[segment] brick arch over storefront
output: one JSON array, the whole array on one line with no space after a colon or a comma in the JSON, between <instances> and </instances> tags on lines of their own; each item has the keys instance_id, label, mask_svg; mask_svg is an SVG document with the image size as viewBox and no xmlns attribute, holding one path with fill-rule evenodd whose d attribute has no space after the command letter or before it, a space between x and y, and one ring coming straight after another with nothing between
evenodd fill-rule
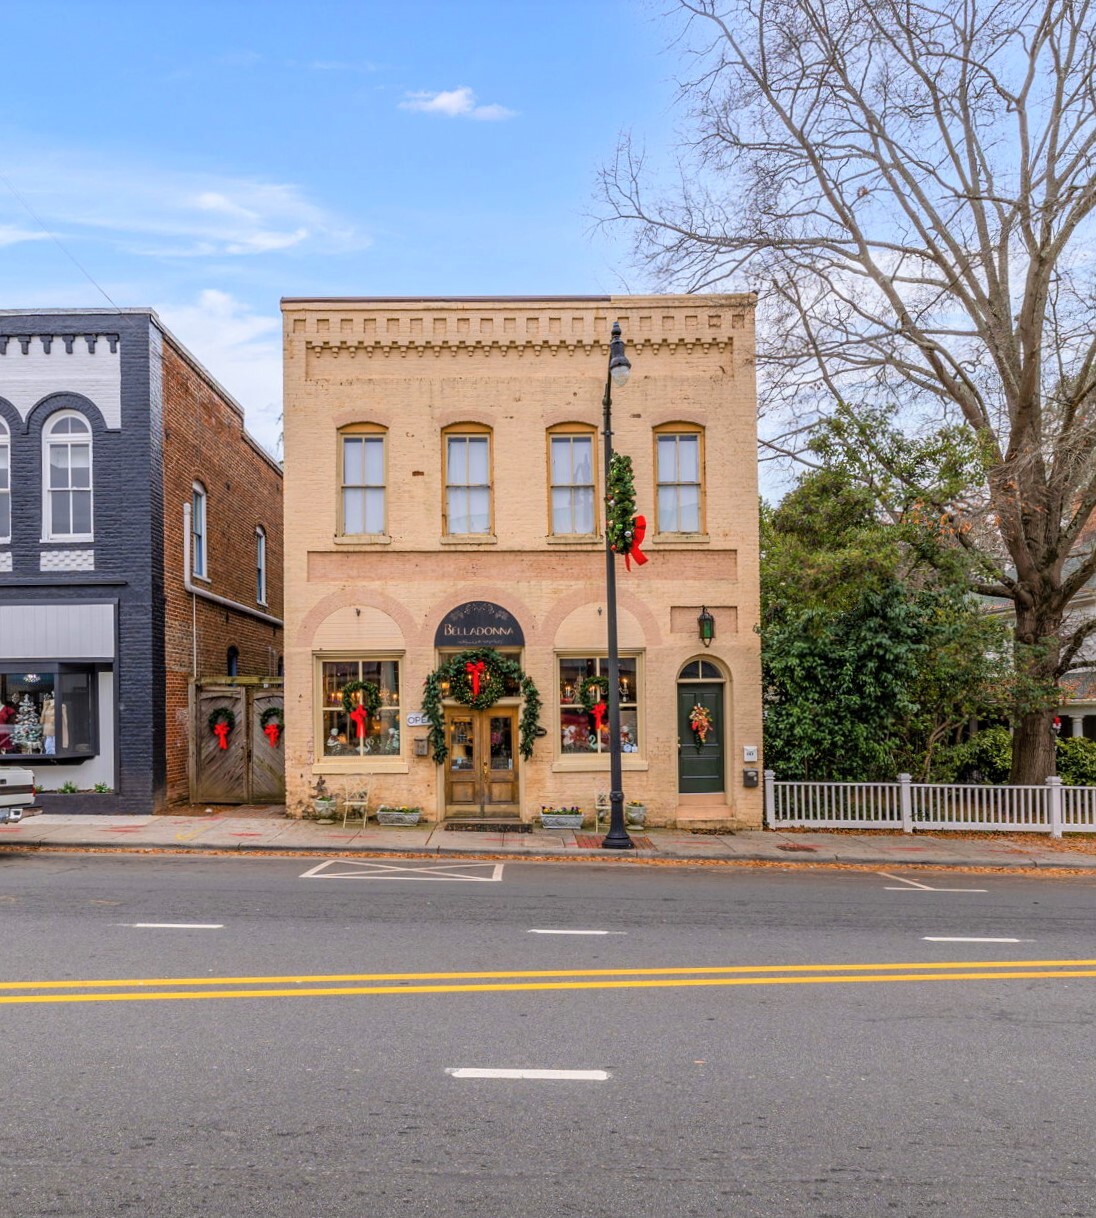
<instances>
[{"instance_id":1,"label":"brick arch over storefront","mask_svg":"<svg viewBox=\"0 0 1096 1218\"><path fill-rule=\"evenodd\" d=\"M311 647L318 631L324 622L340 611L346 609L371 609L384 614L392 620L404 640L413 640L421 631L404 606L394 598L373 590L365 591L349 588L331 593L316 604L305 616L298 630L295 641L298 646Z\"/></svg>"},{"instance_id":2,"label":"brick arch over storefront","mask_svg":"<svg viewBox=\"0 0 1096 1218\"><path fill-rule=\"evenodd\" d=\"M528 646L537 626L535 616L527 604L515 597L511 589L497 585L462 585L459 594L451 594L443 600L436 602L428 611L419 636L419 646L433 649L435 633L440 622L454 609L470 601L486 601L498 605L509 612L520 625Z\"/></svg>"},{"instance_id":3,"label":"brick arch over storefront","mask_svg":"<svg viewBox=\"0 0 1096 1218\"><path fill-rule=\"evenodd\" d=\"M599 595L591 596L589 589L578 589L557 601L546 614L539 626L543 638L554 640L562 624L571 613L589 604L604 604L604 589ZM654 614L641 599L621 589L618 581L617 609L625 609L633 615L642 630L647 648L662 646L662 634Z\"/></svg>"}]
</instances>

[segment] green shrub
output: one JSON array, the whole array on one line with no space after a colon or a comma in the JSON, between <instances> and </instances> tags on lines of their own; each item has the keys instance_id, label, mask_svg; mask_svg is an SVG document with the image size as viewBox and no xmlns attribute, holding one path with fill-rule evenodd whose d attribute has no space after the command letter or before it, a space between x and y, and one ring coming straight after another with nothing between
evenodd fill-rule
<instances>
[{"instance_id":1,"label":"green shrub","mask_svg":"<svg viewBox=\"0 0 1096 1218\"><path fill-rule=\"evenodd\" d=\"M1096 785L1096 741L1081 737L1071 737L1057 740L1057 767L1059 776L1064 785Z\"/></svg>"},{"instance_id":2,"label":"green shrub","mask_svg":"<svg viewBox=\"0 0 1096 1218\"><path fill-rule=\"evenodd\" d=\"M932 768L932 779L938 782L978 782L996 784L1008 782L1011 768L1011 737L1007 728L999 726L981 730L962 743L941 748L935 755Z\"/></svg>"}]
</instances>

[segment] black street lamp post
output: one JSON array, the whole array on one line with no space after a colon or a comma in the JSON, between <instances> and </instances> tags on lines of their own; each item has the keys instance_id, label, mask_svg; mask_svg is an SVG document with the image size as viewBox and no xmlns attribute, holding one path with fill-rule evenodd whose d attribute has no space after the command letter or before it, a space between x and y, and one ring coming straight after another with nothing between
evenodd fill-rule
<instances>
[{"instance_id":1,"label":"black street lamp post","mask_svg":"<svg viewBox=\"0 0 1096 1218\"><path fill-rule=\"evenodd\" d=\"M602 843L603 848L621 850L635 849L625 827L620 731L619 659L618 651L615 556L606 528L606 601L608 668L608 701L610 780L610 829ZM613 456L611 418L611 390L613 385L624 386L632 368L625 354L620 325L615 321L611 334L608 370L603 402L605 488L609 486L611 461Z\"/></svg>"}]
</instances>

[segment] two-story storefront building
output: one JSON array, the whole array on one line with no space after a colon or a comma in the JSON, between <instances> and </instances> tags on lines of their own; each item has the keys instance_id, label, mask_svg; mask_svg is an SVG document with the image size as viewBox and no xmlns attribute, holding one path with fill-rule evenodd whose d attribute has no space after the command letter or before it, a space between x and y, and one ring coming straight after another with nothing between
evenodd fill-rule
<instances>
[{"instance_id":1,"label":"two-story storefront building","mask_svg":"<svg viewBox=\"0 0 1096 1218\"><path fill-rule=\"evenodd\" d=\"M192 759L207 733L195 741L192 684L204 674L277 677L281 661L281 470L244 430L243 411L148 310L0 310L0 764L30 765L48 810L148 812L188 799Z\"/></svg>"},{"instance_id":2,"label":"two-story storefront building","mask_svg":"<svg viewBox=\"0 0 1096 1218\"><path fill-rule=\"evenodd\" d=\"M621 741L625 796L645 803L650 824L761 824L761 743L754 299L749 295L460 299L285 299L285 425L287 802L291 813L307 815L318 778L332 791L368 786L370 803L422 807L426 819L534 818L543 805L592 809L596 793L608 787L608 724L602 709L606 665L605 496L600 428L611 324L620 321L632 366L631 379L614 397L614 447L632 459L638 513L646 518L645 565L618 563ZM700 742L690 727L692 707L706 706L712 726Z\"/></svg>"}]
</instances>

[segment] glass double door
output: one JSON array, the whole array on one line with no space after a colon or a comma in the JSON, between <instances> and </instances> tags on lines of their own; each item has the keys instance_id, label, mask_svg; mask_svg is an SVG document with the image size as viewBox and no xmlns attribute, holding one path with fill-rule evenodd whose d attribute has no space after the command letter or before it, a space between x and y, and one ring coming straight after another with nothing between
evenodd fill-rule
<instances>
[{"instance_id":1,"label":"glass double door","mask_svg":"<svg viewBox=\"0 0 1096 1218\"><path fill-rule=\"evenodd\" d=\"M495 707L485 710L451 709L446 712L446 815L450 817L511 817L519 814L519 793L518 708Z\"/></svg>"}]
</instances>

